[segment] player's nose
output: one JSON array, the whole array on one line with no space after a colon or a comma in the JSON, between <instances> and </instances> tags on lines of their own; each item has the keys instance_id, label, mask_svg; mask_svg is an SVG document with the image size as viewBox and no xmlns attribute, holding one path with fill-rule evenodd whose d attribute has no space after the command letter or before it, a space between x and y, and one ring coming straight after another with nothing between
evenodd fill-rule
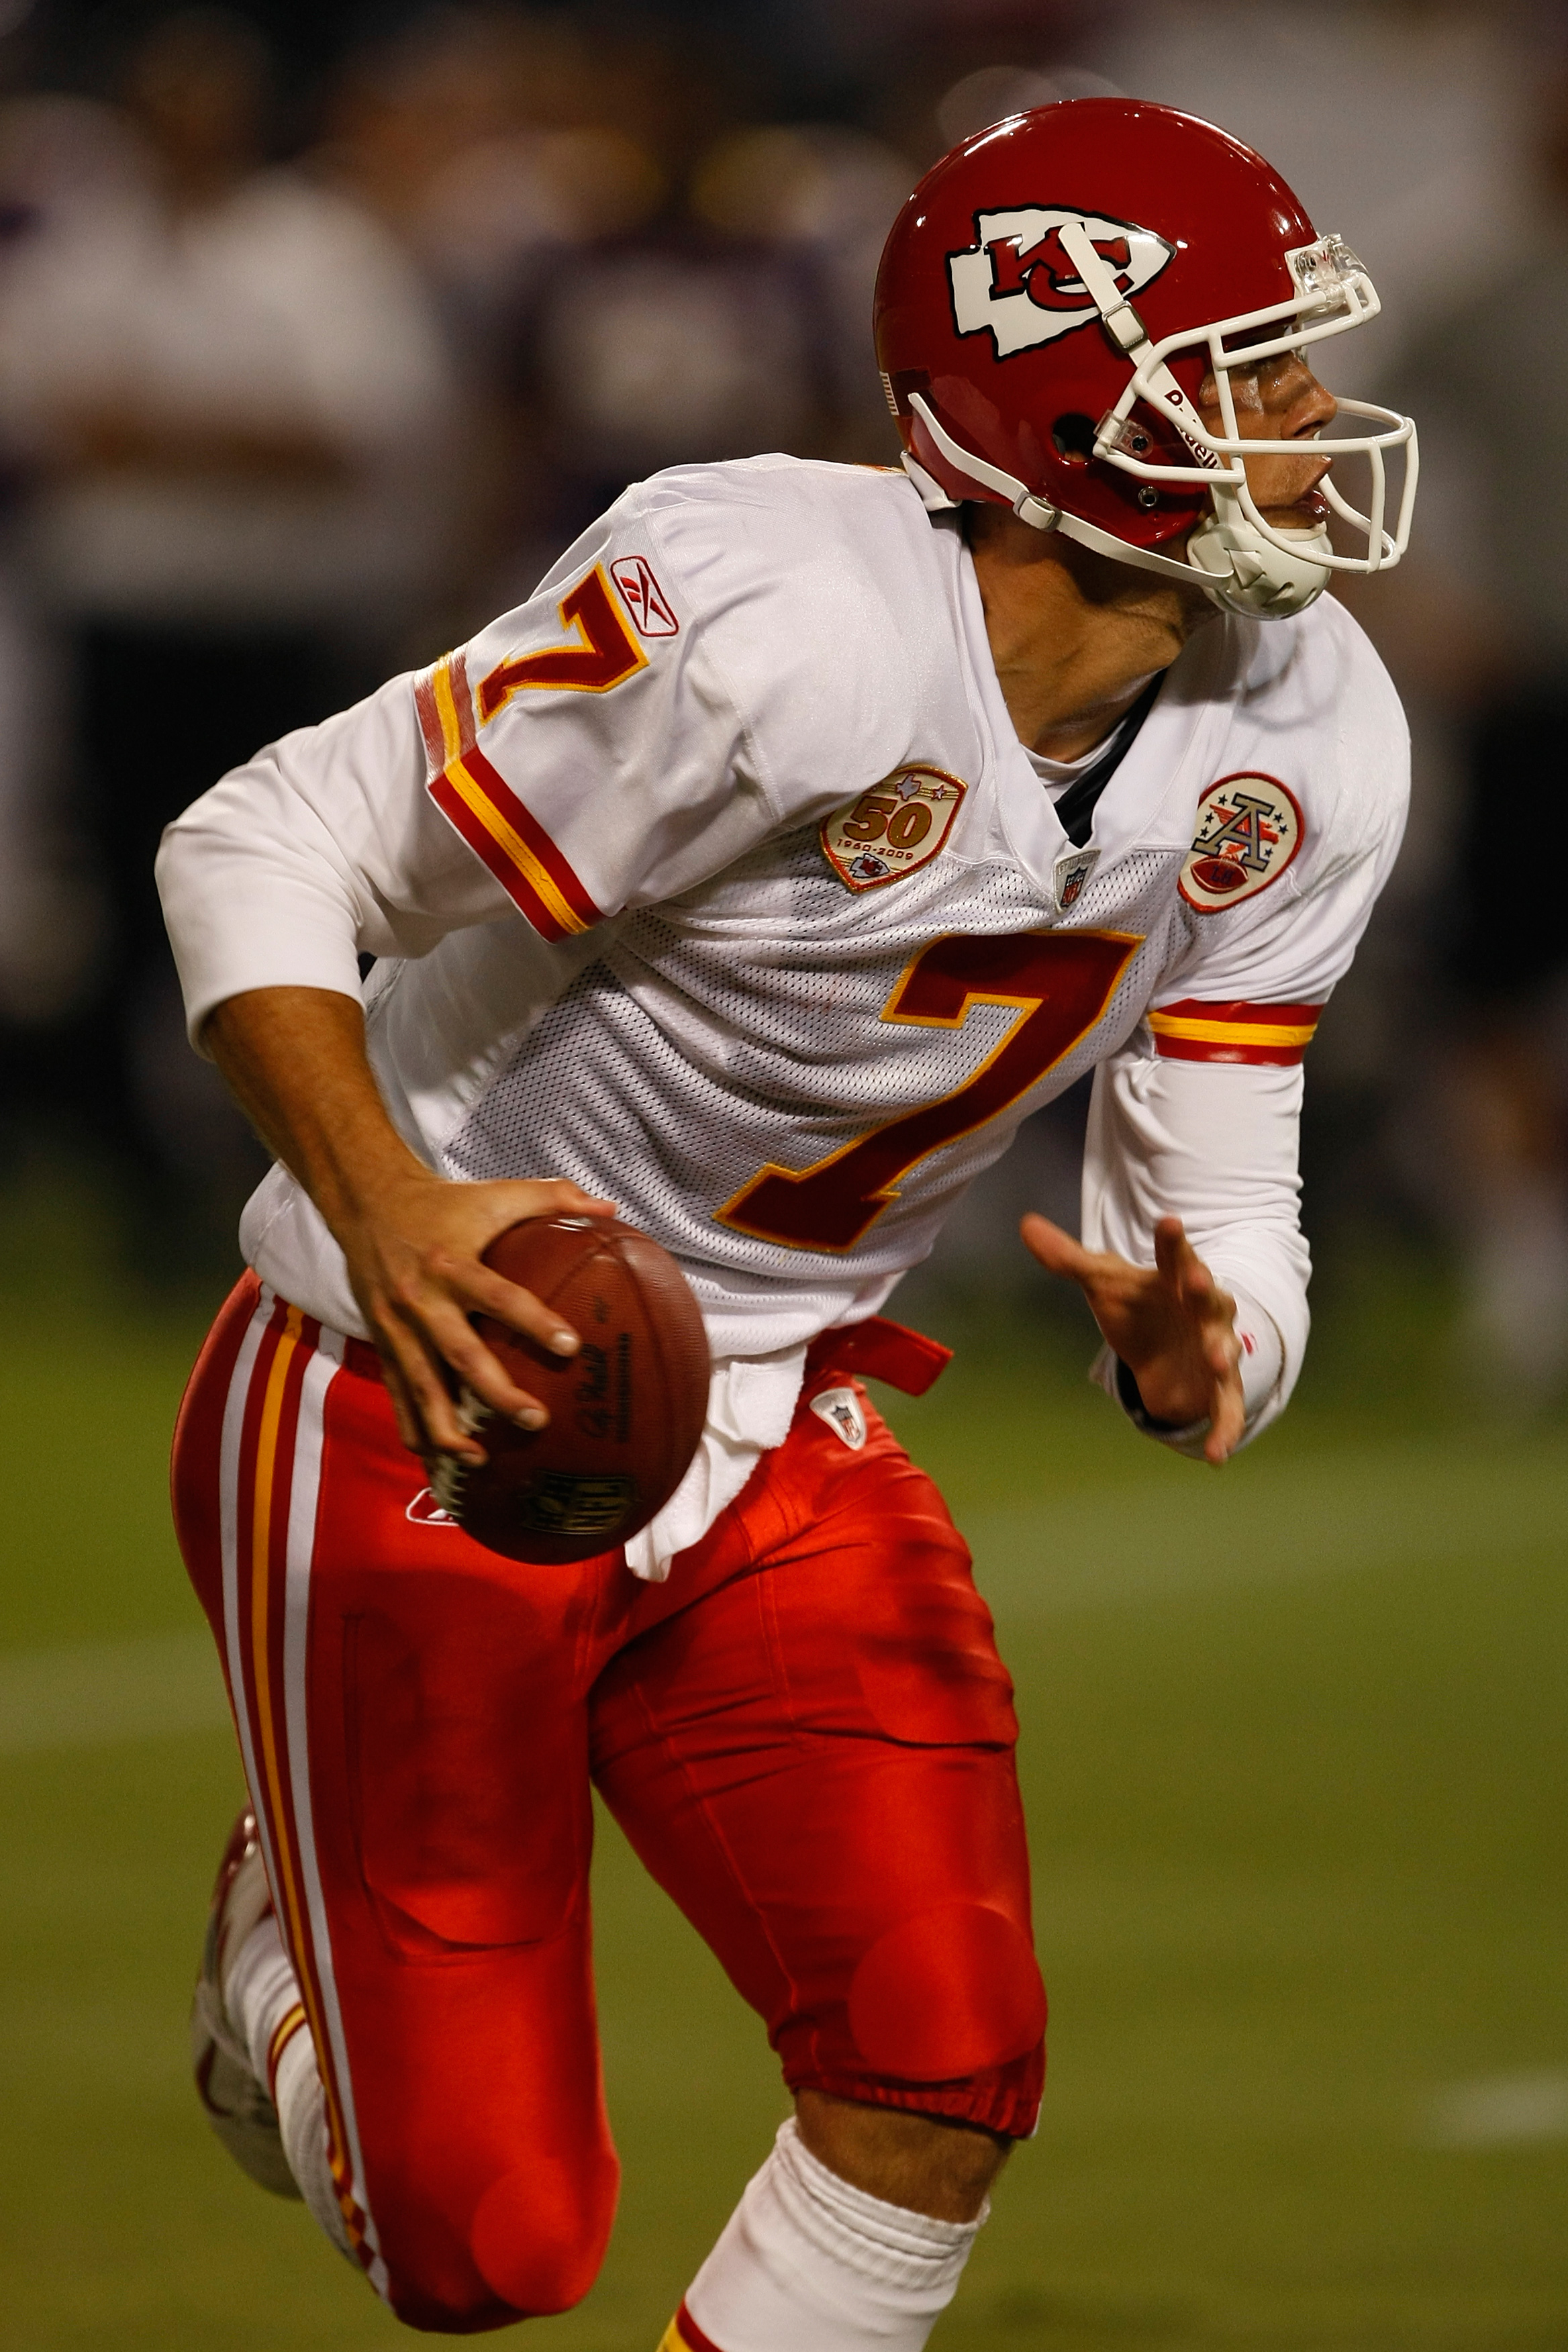
<instances>
[{"instance_id":1,"label":"player's nose","mask_svg":"<svg viewBox=\"0 0 1568 2352\"><path fill-rule=\"evenodd\" d=\"M1338 402L1304 362L1300 362L1300 379L1292 385L1285 436L1293 439L1306 439L1321 431L1333 422L1338 413Z\"/></svg>"}]
</instances>

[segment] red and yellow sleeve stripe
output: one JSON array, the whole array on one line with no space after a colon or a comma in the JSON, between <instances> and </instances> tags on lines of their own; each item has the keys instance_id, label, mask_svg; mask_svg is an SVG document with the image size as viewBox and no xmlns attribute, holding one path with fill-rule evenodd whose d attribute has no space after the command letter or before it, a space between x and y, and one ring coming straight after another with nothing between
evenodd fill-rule
<instances>
[{"instance_id":1,"label":"red and yellow sleeve stripe","mask_svg":"<svg viewBox=\"0 0 1568 2352\"><path fill-rule=\"evenodd\" d=\"M1313 1036L1322 1006L1299 1003L1211 1003L1187 999L1150 1012L1147 1018L1160 1056L1208 1063L1288 1066L1299 1064Z\"/></svg>"},{"instance_id":2,"label":"red and yellow sleeve stripe","mask_svg":"<svg viewBox=\"0 0 1568 2352\"><path fill-rule=\"evenodd\" d=\"M659 2352L719 2352L719 2348L697 2326L683 2302L660 2344Z\"/></svg>"},{"instance_id":3,"label":"red and yellow sleeve stripe","mask_svg":"<svg viewBox=\"0 0 1568 2352\"><path fill-rule=\"evenodd\" d=\"M554 942L582 933L604 919L603 914L562 852L478 746L472 698L461 653L450 656L416 682L416 701L431 771L427 790L438 807L543 938Z\"/></svg>"}]
</instances>

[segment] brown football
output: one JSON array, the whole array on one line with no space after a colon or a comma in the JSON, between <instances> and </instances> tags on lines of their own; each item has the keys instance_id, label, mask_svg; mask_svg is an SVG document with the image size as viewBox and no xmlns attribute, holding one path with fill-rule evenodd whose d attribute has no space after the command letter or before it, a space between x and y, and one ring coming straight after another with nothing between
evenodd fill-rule
<instances>
[{"instance_id":1,"label":"brown football","mask_svg":"<svg viewBox=\"0 0 1568 2352\"><path fill-rule=\"evenodd\" d=\"M547 1303L580 1335L579 1352L563 1359L481 1314L475 1327L514 1380L546 1406L552 1419L533 1433L500 1418L466 1389L462 1399L466 1421L490 1457L477 1469L444 1456L431 1482L437 1499L479 1543L517 1559L551 1565L581 1560L616 1548L647 1525L677 1488L695 1454L706 1417L710 1367L705 1328L694 1295L673 1257L652 1239L620 1221L563 1215L521 1222L501 1234L484 1254L485 1264Z\"/></svg>"}]
</instances>

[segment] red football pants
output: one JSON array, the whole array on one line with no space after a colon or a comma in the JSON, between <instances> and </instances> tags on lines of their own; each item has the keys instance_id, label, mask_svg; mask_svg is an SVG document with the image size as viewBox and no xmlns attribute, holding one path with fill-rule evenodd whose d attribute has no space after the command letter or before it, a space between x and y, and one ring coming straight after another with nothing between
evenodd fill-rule
<instances>
[{"instance_id":1,"label":"red football pants","mask_svg":"<svg viewBox=\"0 0 1568 2352\"><path fill-rule=\"evenodd\" d=\"M663 1586L634 1580L618 1552L568 1568L524 1566L490 1552L432 1513L420 1466L402 1446L372 1349L323 1329L247 1277L219 1316L191 1381L174 1444L174 1492L181 1548L220 1647L279 1914L298 1972L326 2088L331 2160L351 2235L377 2289L415 2326L468 2333L571 2306L594 2280L611 2225L618 2176L601 2086L589 1946L590 1783L767 2027L788 2084L1026 2135L1038 2110L1045 2002L1033 1954L1010 1687L963 1548L937 1492L866 1403L868 1442L856 1453L808 1405L844 1375L815 1370L788 1436Z\"/></svg>"}]
</instances>

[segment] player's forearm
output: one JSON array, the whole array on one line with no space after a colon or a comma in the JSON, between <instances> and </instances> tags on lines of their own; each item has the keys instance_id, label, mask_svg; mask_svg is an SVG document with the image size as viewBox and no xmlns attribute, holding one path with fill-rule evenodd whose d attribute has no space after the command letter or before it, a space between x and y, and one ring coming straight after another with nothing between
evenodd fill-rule
<instances>
[{"instance_id":1,"label":"player's forearm","mask_svg":"<svg viewBox=\"0 0 1568 2352\"><path fill-rule=\"evenodd\" d=\"M433 1181L431 1172L402 1139L390 1121L366 1055L363 1009L351 999L332 990L281 986L245 992L221 1003L205 1024L202 1040L264 1142L300 1181L338 1240L362 1217L366 1203L404 1184Z\"/></svg>"}]
</instances>

